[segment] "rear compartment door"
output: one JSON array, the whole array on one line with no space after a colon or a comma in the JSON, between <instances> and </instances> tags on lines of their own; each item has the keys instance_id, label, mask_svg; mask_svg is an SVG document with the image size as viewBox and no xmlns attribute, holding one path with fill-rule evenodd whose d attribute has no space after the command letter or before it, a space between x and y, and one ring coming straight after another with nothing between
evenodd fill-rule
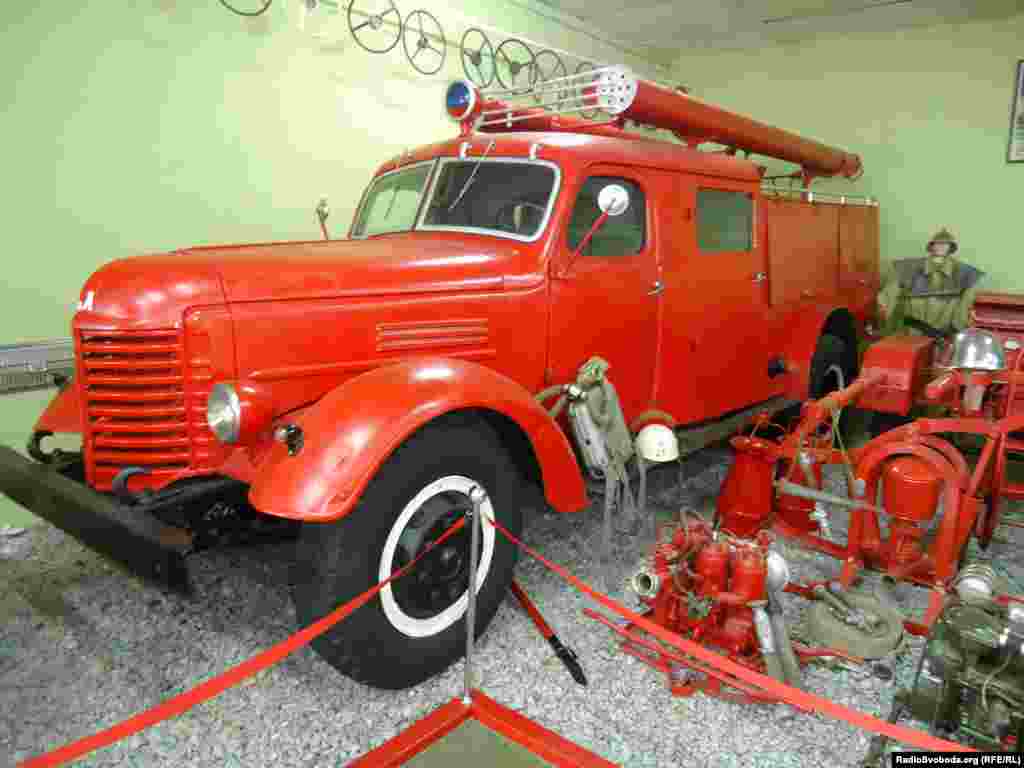
<instances>
[{"instance_id":1,"label":"rear compartment door","mask_svg":"<svg viewBox=\"0 0 1024 768\"><path fill-rule=\"evenodd\" d=\"M879 208L875 205L843 205L839 212L839 263L840 267L839 284L840 295L848 298L851 307L873 307L880 286L879 263Z\"/></svg>"},{"instance_id":2,"label":"rear compartment door","mask_svg":"<svg viewBox=\"0 0 1024 768\"><path fill-rule=\"evenodd\" d=\"M764 204L768 227L771 285L771 302L773 306L790 305L809 300L822 301L836 296L839 288L839 247L840 205L829 203L811 203L799 200L765 197Z\"/></svg>"}]
</instances>

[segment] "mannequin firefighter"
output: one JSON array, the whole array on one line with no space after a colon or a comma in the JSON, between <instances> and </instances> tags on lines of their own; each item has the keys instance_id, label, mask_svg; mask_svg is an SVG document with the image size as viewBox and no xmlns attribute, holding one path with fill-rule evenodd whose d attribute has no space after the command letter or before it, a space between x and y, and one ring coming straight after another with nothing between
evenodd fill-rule
<instances>
[{"instance_id":1,"label":"mannequin firefighter","mask_svg":"<svg viewBox=\"0 0 1024 768\"><path fill-rule=\"evenodd\" d=\"M969 315L983 272L954 258L958 248L956 240L947 228L941 228L926 245L927 256L894 261L888 277L878 295L879 318L886 333L908 333L928 335L944 341L969 324ZM872 435L878 435L923 414L919 409L909 416L876 412L871 414L868 429ZM941 359L948 349L941 341L937 353Z\"/></svg>"},{"instance_id":2,"label":"mannequin firefighter","mask_svg":"<svg viewBox=\"0 0 1024 768\"><path fill-rule=\"evenodd\" d=\"M948 229L942 228L926 245L926 257L898 260L893 262L891 271L878 296L879 315L884 327L890 332L907 331L940 337L947 336L967 326L969 311L973 303L978 284L985 273L954 258L958 248L957 242Z\"/></svg>"}]
</instances>

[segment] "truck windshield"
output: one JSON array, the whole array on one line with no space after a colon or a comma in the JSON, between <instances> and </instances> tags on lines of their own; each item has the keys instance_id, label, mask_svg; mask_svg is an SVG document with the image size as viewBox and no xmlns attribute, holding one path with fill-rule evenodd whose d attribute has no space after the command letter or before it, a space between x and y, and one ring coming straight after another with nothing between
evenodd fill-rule
<instances>
[{"instance_id":1,"label":"truck windshield","mask_svg":"<svg viewBox=\"0 0 1024 768\"><path fill-rule=\"evenodd\" d=\"M363 237L411 230L414 225L420 202L432 165L432 161L418 164L384 174L376 178L367 192L352 231L352 237Z\"/></svg>"},{"instance_id":2,"label":"truck windshield","mask_svg":"<svg viewBox=\"0 0 1024 768\"><path fill-rule=\"evenodd\" d=\"M540 236L548 220L555 199L559 174L556 166L548 162L496 158L480 160L443 159L419 228L428 229L482 232L531 242Z\"/></svg>"}]
</instances>

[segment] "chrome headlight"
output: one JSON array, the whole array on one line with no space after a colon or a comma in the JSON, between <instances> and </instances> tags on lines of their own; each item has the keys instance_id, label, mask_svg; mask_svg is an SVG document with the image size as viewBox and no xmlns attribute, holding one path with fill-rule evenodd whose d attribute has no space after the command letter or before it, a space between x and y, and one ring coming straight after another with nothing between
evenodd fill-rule
<instances>
[{"instance_id":1,"label":"chrome headlight","mask_svg":"<svg viewBox=\"0 0 1024 768\"><path fill-rule=\"evenodd\" d=\"M207 424L218 440L224 443L236 443L239 437L241 424L241 403L237 392L232 385L225 383L219 383L213 387L207 402Z\"/></svg>"}]
</instances>

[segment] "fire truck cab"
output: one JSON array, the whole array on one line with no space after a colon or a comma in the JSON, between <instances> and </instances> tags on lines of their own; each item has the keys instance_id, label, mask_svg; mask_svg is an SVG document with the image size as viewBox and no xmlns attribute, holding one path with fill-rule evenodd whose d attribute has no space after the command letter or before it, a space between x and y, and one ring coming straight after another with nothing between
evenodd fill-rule
<instances>
[{"instance_id":1,"label":"fire truck cab","mask_svg":"<svg viewBox=\"0 0 1024 768\"><path fill-rule=\"evenodd\" d=\"M247 500L257 515L300 522L293 590L299 623L315 621L424 553L462 515L475 485L487 491L484 512L518 535L523 505L541 499L567 513L589 505L584 476L566 430L533 397L546 387L573 382L581 365L596 355L607 361L627 425L656 410L677 429L685 452L725 436L761 409L777 409L846 385L856 373L858 340L873 313L878 261L877 206L869 202L763 186L764 169L736 154L735 147L801 163L800 179L860 171L857 157L759 124L608 68L581 89L613 117L601 122L486 99L464 82L446 92L447 109L462 123L461 136L395 157L378 170L363 195L346 239L207 247L113 261L88 278L73 325L77 373L41 417L29 445L33 461L0 449L0 490L87 544L149 575L184 584L182 557L191 550L213 499ZM458 623L466 607L468 531L431 550L413 573L386 586L371 603L314 642L316 650L341 672L370 685L401 689L440 672L463 653ZM484 631L511 582L516 547L484 525L478 580L477 630ZM57 431L82 434L81 455L47 453L41 441ZM657 140L624 130L626 118L675 131L685 144ZM728 144L732 151L699 152L705 141Z\"/></svg>"}]
</instances>

